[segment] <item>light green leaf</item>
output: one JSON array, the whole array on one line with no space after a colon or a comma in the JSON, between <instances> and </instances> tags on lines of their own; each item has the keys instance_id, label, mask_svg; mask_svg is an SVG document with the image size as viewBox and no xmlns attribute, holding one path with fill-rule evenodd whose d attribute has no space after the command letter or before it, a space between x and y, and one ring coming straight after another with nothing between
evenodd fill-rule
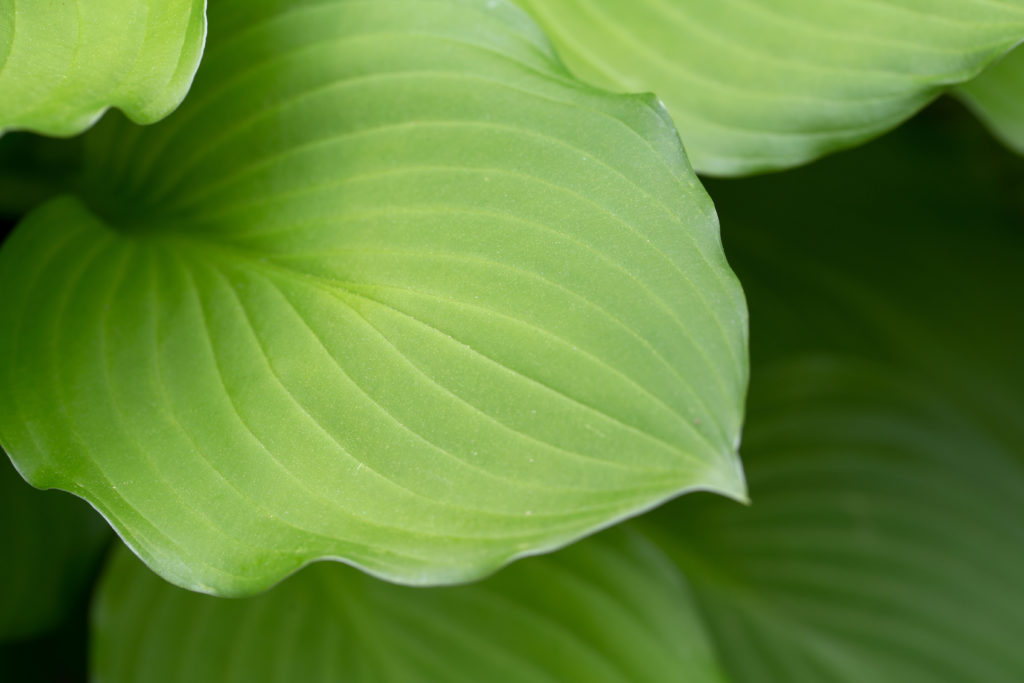
<instances>
[{"instance_id":1,"label":"light green leaf","mask_svg":"<svg viewBox=\"0 0 1024 683\"><path fill-rule=\"evenodd\" d=\"M958 88L956 94L991 130L995 136L1016 152L1024 154L1024 49L1018 48L973 80Z\"/></svg>"},{"instance_id":2,"label":"light green leaf","mask_svg":"<svg viewBox=\"0 0 1024 683\"><path fill-rule=\"evenodd\" d=\"M92 665L94 678L109 683L191 681L302 682L441 681L448 683L506 682L559 683L566 681L649 683L685 680L690 683L723 682L687 589L666 557L640 535L616 529L551 556L527 560L482 583L454 588L416 589L383 583L344 566L322 565L310 567L260 597L229 601L185 592L163 582L126 552L117 553L107 568L94 608Z\"/></svg>"},{"instance_id":3,"label":"light green leaf","mask_svg":"<svg viewBox=\"0 0 1024 683\"><path fill-rule=\"evenodd\" d=\"M1024 4L1019 0L889 0L882 2L839 0L519 0L540 20L573 72L600 87L629 92L653 91L666 102L697 171L715 175L739 175L791 167L874 137L905 120L950 85L968 80L1024 37Z\"/></svg>"},{"instance_id":4,"label":"light green leaf","mask_svg":"<svg viewBox=\"0 0 1024 683\"><path fill-rule=\"evenodd\" d=\"M223 594L256 592L315 558L338 558L392 580L416 585L476 579L514 558L554 548L692 489L744 496L736 450L746 378L746 313L741 291L722 254L713 206L690 170L666 115L650 98L608 95L577 84L558 66L535 26L509 3L459 0L333 1L290 5L235 1L210 10L218 28L192 94L173 118L145 129L110 122L91 134L90 192L53 201L25 219L0 252L0 288L7 296L0 341L0 440L35 486L64 488L90 500L148 565L179 586Z\"/></svg>"},{"instance_id":5,"label":"light green leaf","mask_svg":"<svg viewBox=\"0 0 1024 683\"><path fill-rule=\"evenodd\" d=\"M1024 245L1018 189L1024 163L991 144L997 154L964 140L987 142L975 129L963 134L937 114L875 145L790 174L713 186L730 233L729 245L750 297L756 354L743 448L752 501L750 507L722 506L707 498L682 500L646 518L691 581L725 665L738 683L964 683L1012 683L1024 679L1024 656L1019 641L1024 619L1024 415L1024 310L1019 306ZM805 198L798 216L777 198L797 195Z\"/></svg>"},{"instance_id":6,"label":"light green leaf","mask_svg":"<svg viewBox=\"0 0 1024 683\"><path fill-rule=\"evenodd\" d=\"M151 123L164 117L178 106L188 90L201 57L206 33L205 0L91 0L87 2L55 0L0 0L0 134L9 129L24 129L55 136L71 136L91 126L109 107L118 107L137 123Z\"/></svg>"},{"instance_id":7,"label":"light green leaf","mask_svg":"<svg viewBox=\"0 0 1024 683\"><path fill-rule=\"evenodd\" d=\"M101 518L83 502L61 493L37 491L24 482L0 450L0 552L5 559L0 564L0 642L32 637L53 627L83 595L92 571L96 569L100 553L110 535Z\"/></svg>"}]
</instances>

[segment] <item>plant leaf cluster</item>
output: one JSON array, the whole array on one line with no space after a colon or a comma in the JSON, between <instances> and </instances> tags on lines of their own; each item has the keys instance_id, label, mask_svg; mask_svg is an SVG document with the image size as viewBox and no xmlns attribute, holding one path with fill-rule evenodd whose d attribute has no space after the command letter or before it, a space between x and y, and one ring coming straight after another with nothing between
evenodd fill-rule
<instances>
[{"instance_id":1,"label":"plant leaf cluster","mask_svg":"<svg viewBox=\"0 0 1024 683\"><path fill-rule=\"evenodd\" d=\"M864 149L814 161L897 126L949 88L1011 150L1021 151L1023 3L1015 1L667 0L521 0L224 0L205 2L0 3L0 128L80 138L58 142L15 131L0 139L0 220L18 222L0 248L0 442L15 466L3 473L3 543L10 561L0 575L0 667L20 681L56 677L21 644L85 621L75 608L91 593L88 637L90 677L98 681L589 681L1014 683L1024 676L1016 635L1024 631L1024 423L1024 309L1020 308L1024 162L996 143L950 99ZM783 169L815 161L806 168L744 180L697 179ZM110 536L104 519L120 538L93 582Z\"/></svg>"}]
</instances>

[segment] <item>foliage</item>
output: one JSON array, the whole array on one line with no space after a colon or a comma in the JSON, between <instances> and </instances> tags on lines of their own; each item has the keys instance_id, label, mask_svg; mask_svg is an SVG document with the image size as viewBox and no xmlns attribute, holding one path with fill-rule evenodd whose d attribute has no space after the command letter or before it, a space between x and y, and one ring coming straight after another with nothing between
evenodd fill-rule
<instances>
[{"instance_id":1,"label":"foliage","mask_svg":"<svg viewBox=\"0 0 1024 683\"><path fill-rule=\"evenodd\" d=\"M151 123L169 114L185 97L200 60L206 35L205 0L91 0L87 6L55 0L27 2L0 0L0 134L9 129L27 129L51 135L73 135L92 125L108 107L117 107L139 123Z\"/></svg>"},{"instance_id":2,"label":"foliage","mask_svg":"<svg viewBox=\"0 0 1024 683\"><path fill-rule=\"evenodd\" d=\"M695 487L744 495L735 453L746 377L746 313L738 285L724 262L712 206L686 164L664 112L644 97L613 97L570 82L522 15L457 3L332 3L222 16L222 47L212 46L188 102L162 125L143 129L112 120L89 134L78 196L59 197L28 214L0 256L0 289L13 293L0 317L9 334L0 339L0 433L31 484L69 490L92 501L127 543L157 571L183 587L225 595L252 594L314 559L336 557L403 584L448 583L481 577L514 557L550 548Z\"/></svg>"},{"instance_id":3,"label":"foliage","mask_svg":"<svg viewBox=\"0 0 1024 683\"><path fill-rule=\"evenodd\" d=\"M1019 151L1020 54L997 61L1024 36L1024 2L667 1L455 0L218 0L209 6L209 44L203 3L107 1L81 7L0 3L0 126L66 136L88 127L110 105L121 109L73 141L12 132L0 139L0 219L18 223L0 247L0 443L27 482L79 495L34 492L10 469L1 478L8 563L0 580L0 667L19 681L65 678L38 653L88 648L94 681L617 681L1011 683L1024 677L1016 635L1024 631L1024 453L1021 277L1024 162L993 142L948 99L881 141L785 173L740 180L698 180L694 172L733 176L803 164L896 126L949 87L1002 140ZM95 577L109 534L100 514L121 537ZM92 593L88 634L78 606Z\"/></svg>"},{"instance_id":4,"label":"foliage","mask_svg":"<svg viewBox=\"0 0 1024 683\"><path fill-rule=\"evenodd\" d=\"M851 2L847 0L774 0L766 3L743 0L523 0L553 38L570 67L584 79L616 91L655 91L668 105L698 172L730 176L789 167L861 142L900 123L941 93L945 86L971 79L986 65L1003 54L1024 37L1024 4L983 0L888 0L884 2Z\"/></svg>"}]
</instances>

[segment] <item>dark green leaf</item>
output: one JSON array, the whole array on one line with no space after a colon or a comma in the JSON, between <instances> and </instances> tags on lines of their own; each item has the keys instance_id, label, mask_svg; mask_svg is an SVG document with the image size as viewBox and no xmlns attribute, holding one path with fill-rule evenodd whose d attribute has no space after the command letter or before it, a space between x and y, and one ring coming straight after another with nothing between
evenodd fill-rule
<instances>
[{"instance_id":1,"label":"dark green leaf","mask_svg":"<svg viewBox=\"0 0 1024 683\"><path fill-rule=\"evenodd\" d=\"M681 680L694 683L723 682L692 604L692 599L668 560L639 534L614 530L548 557L526 560L484 582L456 588L415 589L383 583L349 568L324 564L308 568L260 597L229 601L188 593L161 581L127 552L116 553L104 577L94 613L93 674L105 683L235 681L361 682L442 681L449 683L559 683L570 680L591 683L650 683Z\"/></svg>"},{"instance_id":2,"label":"dark green leaf","mask_svg":"<svg viewBox=\"0 0 1024 683\"><path fill-rule=\"evenodd\" d=\"M1019 442L1005 443L934 386L917 378L902 377L894 367L827 357L781 364L756 374L744 447L754 504L746 510L706 500L677 504L656 517L675 531L666 544L694 584L723 660L738 682L959 683L965 681L1012 683L1024 675L1024 657L1017 635L1024 631L1024 583L1019 569L1024 563L1024 476Z\"/></svg>"},{"instance_id":3,"label":"dark green leaf","mask_svg":"<svg viewBox=\"0 0 1024 683\"><path fill-rule=\"evenodd\" d=\"M84 592L104 546L110 535L101 518L83 502L61 493L37 491L24 482L0 450L0 552L5 559L0 564L0 641L22 640L53 628Z\"/></svg>"},{"instance_id":4,"label":"dark green leaf","mask_svg":"<svg viewBox=\"0 0 1024 683\"><path fill-rule=\"evenodd\" d=\"M1024 654L1018 642L1024 625L1024 475L1024 314L1019 264L1024 258L1018 187L1024 165L971 132L965 139L937 113L887 141L798 173L750 181L714 184L734 257L751 299L754 370L743 449L752 498L751 507L720 505L708 498L679 501L655 513L648 521L693 584L724 662L738 683L965 683L1014 683L1024 678ZM800 212L777 199L801 197Z\"/></svg>"}]
</instances>

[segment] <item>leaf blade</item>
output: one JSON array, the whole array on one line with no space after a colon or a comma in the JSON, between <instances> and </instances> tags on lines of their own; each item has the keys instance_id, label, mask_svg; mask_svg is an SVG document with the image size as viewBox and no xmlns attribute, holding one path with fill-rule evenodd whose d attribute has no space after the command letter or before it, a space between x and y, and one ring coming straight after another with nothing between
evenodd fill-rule
<instances>
[{"instance_id":1,"label":"leaf blade","mask_svg":"<svg viewBox=\"0 0 1024 683\"><path fill-rule=\"evenodd\" d=\"M521 0L550 34L570 68L584 80L617 91L652 91L665 100L682 135L695 168L701 173L724 176L747 175L799 165L838 149L854 146L900 124L939 94L944 86L969 80L1024 37L1024 9L1018 3L898 2L881 4L787 1L767 3L665 0L643 3Z\"/></svg>"},{"instance_id":2,"label":"leaf blade","mask_svg":"<svg viewBox=\"0 0 1024 683\"><path fill-rule=\"evenodd\" d=\"M639 534L616 529L550 556L523 562L486 581L469 586L423 590L384 584L345 567L323 565L310 567L262 596L230 602L191 594L161 582L126 552L117 553L109 564L95 605L93 674L105 680L204 680L236 677L254 681L287 679L318 680L421 680L472 681L484 676L497 681L668 681L683 673L692 681L723 681L684 585L658 550Z\"/></svg>"},{"instance_id":3,"label":"leaf blade","mask_svg":"<svg viewBox=\"0 0 1024 683\"><path fill-rule=\"evenodd\" d=\"M506 3L404 0L392 3L328 2L279 9L225 4L221 43L212 42L189 102L163 125L138 130L111 122L90 134L91 208L69 196L50 203L25 220L0 253L0 282L16 295L8 317L14 334L0 343L0 357L19 387L0 398L9 408L0 433L34 484L67 488L90 499L149 564L176 583L209 592L246 593L262 589L315 558L339 558L401 583L446 583L478 578L516 557L550 550L688 490L707 488L742 497L742 475L735 455L746 376L746 315L740 290L721 253L713 207L689 169L665 113L645 98L608 96L570 81L525 16ZM56 445L35 447L29 423L43 417Z\"/></svg>"},{"instance_id":4,"label":"leaf blade","mask_svg":"<svg viewBox=\"0 0 1024 683\"><path fill-rule=\"evenodd\" d=\"M104 0L82 8L75 4L51 2L25 3L5 0L0 10L3 21L0 38L0 135L6 130L28 130L54 136L71 136L89 127L110 107L117 107L138 123L153 123L174 110L188 91L202 54L206 31L205 0L177 0L155 4L142 0Z\"/></svg>"}]
</instances>

